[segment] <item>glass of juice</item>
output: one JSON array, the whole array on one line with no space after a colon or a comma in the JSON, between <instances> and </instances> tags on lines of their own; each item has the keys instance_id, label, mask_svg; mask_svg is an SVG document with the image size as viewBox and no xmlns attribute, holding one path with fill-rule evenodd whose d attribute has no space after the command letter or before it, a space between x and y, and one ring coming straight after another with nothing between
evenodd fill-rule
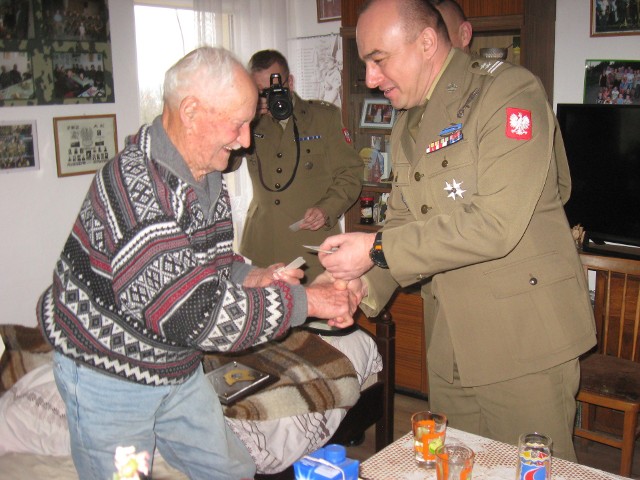
<instances>
[{"instance_id":1,"label":"glass of juice","mask_svg":"<svg viewBox=\"0 0 640 480\"><path fill-rule=\"evenodd\" d=\"M429 411L421 411L413 414L411 419L414 441L415 459L418 465L425 467L434 467L436 460L435 452L437 448L445 443L447 420L446 415Z\"/></svg>"},{"instance_id":2,"label":"glass of juice","mask_svg":"<svg viewBox=\"0 0 640 480\"><path fill-rule=\"evenodd\" d=\"M475 454L469 447L460 443L441 445L436 451L436 472L437 480L472 480L472 472Z\"/></svg>"}]
</instances>

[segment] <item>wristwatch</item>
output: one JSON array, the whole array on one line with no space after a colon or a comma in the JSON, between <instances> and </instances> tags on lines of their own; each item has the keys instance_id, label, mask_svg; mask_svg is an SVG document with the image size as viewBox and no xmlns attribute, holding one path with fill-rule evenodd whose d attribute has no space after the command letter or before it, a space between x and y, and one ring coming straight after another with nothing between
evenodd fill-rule
<instances>
[{"instance_id":1,"label":"wristwatch","mask_svg":"<svg viewBox=\"0 0 640 480\"><path fill-rule=\"evenodd\" d=\"M382 243L382 232L376 232L374 243L369 253L370 258L375 265L381 268L387 269L388 267L383 250Z\"/></svg>"}]
</instances>

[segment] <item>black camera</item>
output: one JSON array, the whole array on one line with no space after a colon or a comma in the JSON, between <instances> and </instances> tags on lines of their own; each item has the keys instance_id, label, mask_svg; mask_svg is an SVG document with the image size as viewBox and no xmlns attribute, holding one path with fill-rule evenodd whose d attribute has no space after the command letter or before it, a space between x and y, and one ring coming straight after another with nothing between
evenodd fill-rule
<instances>
[{"instance_id":1,"label":"black camera","mask_svg":"<svg viewBox=\"0 0 640 480\"><path fill-rule=\"evenodd\" d=\"M272 74L270 78L270 87L262 91L260 95L261 96L266 98L267 107L273 118L280 120L284 120L290 117L293 112L293 107L292 100L289 93L289 89L282 86L280 74Z\"/></svg>"}]
</instances>

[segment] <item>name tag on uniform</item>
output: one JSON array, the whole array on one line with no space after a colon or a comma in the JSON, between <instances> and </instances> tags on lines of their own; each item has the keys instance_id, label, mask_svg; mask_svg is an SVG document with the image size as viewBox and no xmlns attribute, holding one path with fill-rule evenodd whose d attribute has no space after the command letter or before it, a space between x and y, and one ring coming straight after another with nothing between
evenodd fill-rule
<instances>
[{"instance_id":1,"label":"name tag on uniform","mask_svg":"<svg viewBox=\"0 0 640 480\"><path fill-rule=\"evenodd\" d=\"M320 139L323 137L320 135L311 135L313 136L309 136L299 137L298 140L299 142L314 140Z\"/></svg>"}]
</instances>

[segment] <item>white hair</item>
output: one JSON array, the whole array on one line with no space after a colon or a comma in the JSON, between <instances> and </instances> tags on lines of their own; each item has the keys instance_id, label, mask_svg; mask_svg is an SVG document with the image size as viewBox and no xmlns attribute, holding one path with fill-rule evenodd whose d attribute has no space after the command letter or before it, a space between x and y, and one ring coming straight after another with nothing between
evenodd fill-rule
<instances>
[{"instance_id":1,"label":"white hair","mask_svg":"<svg viewBox=\"0 0 640 480\"><path fill-rule=\"evenodd\" d=\"M247 71L244 66L238 61L232 53L221 47L204 46L196 49L189 53L169 68L165 75L163 90L163 101L173 108L184 98L189 95L204 95L210 98L217 91L221 95L233 86L234 74L237 68ZM205 95L209 91L212 95Z\"/></svg>"}]
</instances>

